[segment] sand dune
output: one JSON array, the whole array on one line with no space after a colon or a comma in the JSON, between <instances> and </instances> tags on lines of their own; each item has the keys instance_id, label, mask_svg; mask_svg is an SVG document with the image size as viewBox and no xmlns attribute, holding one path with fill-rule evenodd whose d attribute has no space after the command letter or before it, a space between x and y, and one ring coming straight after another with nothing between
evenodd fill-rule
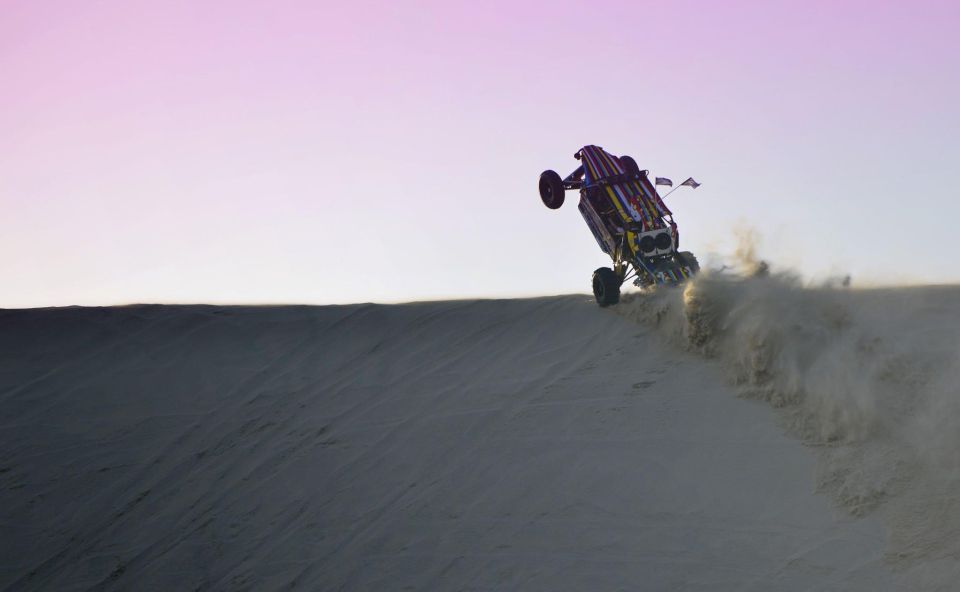
<instances>
[{"instance_id":1,"label":"sand dune","mask_svg":"<svg viewBox=\"0 0 960 592\"><path fill-rule=\"evenodd\" d=\"M890 590L955 582L953 476L926 467L955 467L955 373L957 292L950 290L867 292L802 289L784 278L748 281L705 278L690 289L633 297L615 309L599 310L587 296L495 301L459 301L387 306L275 307L148 306L0 311L0 589L247 590Z\"/></svg>"}]
</instances>

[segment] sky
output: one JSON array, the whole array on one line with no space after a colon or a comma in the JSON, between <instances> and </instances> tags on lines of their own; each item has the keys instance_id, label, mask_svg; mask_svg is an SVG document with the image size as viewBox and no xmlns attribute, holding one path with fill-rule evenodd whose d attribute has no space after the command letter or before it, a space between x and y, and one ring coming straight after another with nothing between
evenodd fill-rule
<instances>
[{"instance_id":1,"label":"sky","mask_svg":"<svg viewBox=\"0 0 960 592\"><path fill-rule=\"evenodd\" d=\"M587 143L636 158L640 167L678 182L692 175L703 186L678 190L666 199L680 226L682 246L708 264L729 252L745 228L757 232L761 256L812 279L849 272L855 284L960 282L960 261L954 256L960 207L954 178L960 157L960 2L764 1L543 2L208 0L0 1L0 307L161 303L334 303L539 295L589 291L591 272L607 261L578 213L574 191L559 211L544 209L536 190L540 171L554 169L564 176L578 165L572 154Z\"/></svg>"}]
</instances>

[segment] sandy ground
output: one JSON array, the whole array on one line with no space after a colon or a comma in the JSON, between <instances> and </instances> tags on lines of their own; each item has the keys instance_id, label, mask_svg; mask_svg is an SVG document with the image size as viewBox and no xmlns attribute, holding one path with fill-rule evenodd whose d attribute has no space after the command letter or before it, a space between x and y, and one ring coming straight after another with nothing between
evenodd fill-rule
<instances>
[{"instance_id":1,"label":"sandy ground","mask_svg":"<svg viewBox=\"0 0 960 592\"><path fill-rule=\"evenodd\" d=\"M907 516L928 506L895 503L912 498L905 484L926 474L905 469L879 481L885 493L858 505L841 495L858 458L863 480L871 476L872 442L900 442L882 430L820 440L797 426L817 426L812 382L780 401L785 365L744 380L728 344L752 339L738 332L739 320L730 299L749 299L755 288L703 285L697 300L679 290L601 311L587 296L497 301L460 301L388 306L270 307L151 306L0 311L0 589L19 590L847 590L946 589L957 573L954 549ZM952 292L927 311L935 316L955 309ZM939 504L936 523L949 522L952 507ZM936 490L942 498L952 493L952 481ZM916 457L881 455L898 464Z\"/></svg>"}]
</instances>

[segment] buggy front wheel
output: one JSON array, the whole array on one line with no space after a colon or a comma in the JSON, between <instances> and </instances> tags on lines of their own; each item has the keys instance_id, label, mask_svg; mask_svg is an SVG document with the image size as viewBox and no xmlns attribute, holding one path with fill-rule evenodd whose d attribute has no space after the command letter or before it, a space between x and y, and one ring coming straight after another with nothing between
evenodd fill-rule
<instances>
[{"instance_id":1,"label":"buggy front wheel","mask_svg":"<svg viewBox=\"0 0 960 592\"><path fill-rule=\"evenodd\" d=\"M613 270L607 267L597 268L593 274L592 279L593 292L597 302L602 307L619 303L622 278Z\"/></svg>"},{"instance_id":2,"label":"buggy front wheel","mask_svg":"<svg viewBox=\"0 0 960 592\"><path fill-rule=\"evenodd\" d=\"M540 175L539 182L539 192L542 200L545 206L551 209L557 209L561 207L564 202L565 192L563 182L559 174L552 170L546 170Z\"/></svg>"}]
</instances>

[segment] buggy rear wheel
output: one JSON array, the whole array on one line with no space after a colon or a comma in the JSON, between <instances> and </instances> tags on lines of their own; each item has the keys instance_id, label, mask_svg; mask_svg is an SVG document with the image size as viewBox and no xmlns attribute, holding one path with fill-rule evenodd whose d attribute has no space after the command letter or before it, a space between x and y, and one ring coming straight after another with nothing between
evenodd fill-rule
<instances>
[{"instance_id":1,"label":"buggy rear wheel","mask_svg":"<svg viewBox=\"0 0 960 592\"><path fill-rule=\"evenodd\" d=\"M592 279L593 292L597 302L602 308L619 302L622 279L615 271L609 268L603 267L594 271Z\"/></svg>"},{"instance_id":2,"label":"buggy rear wheel","mask_svg":"<svg viewBox=\"0 0 960 592\"><path fill-rule=\"evenodd\" d=\"M681 264L689 267L694 274L699 273L700 267L697 259L693 253L688 251L677 252L677 254Z\"/></svg>"},{"instance_id":3,"label":"buggy rear wheel","mask_svg":"<svg viewBox=\"0 0 960 592\"><path fill-rule=\"evenodd\" d=\"M561 207L564 202L565 192L562 180L558 173L552 170L546 170L540 175L539 184L539 192L542 200L545 206L551 209L557 209Z\"/></svg>"},{"instance_id":4,"label":"buggy rear wheel","mask_svg":"<svg viewBox=\"0 0 960 592\"><path fill-rule=\"evenodd\" d=\"M639 167L635 160L631 157L627 155L624 155L619 158L621 164L623 168L629 176L634 177L639 177L641 174Z\"/></svg>"}]
</instances>

